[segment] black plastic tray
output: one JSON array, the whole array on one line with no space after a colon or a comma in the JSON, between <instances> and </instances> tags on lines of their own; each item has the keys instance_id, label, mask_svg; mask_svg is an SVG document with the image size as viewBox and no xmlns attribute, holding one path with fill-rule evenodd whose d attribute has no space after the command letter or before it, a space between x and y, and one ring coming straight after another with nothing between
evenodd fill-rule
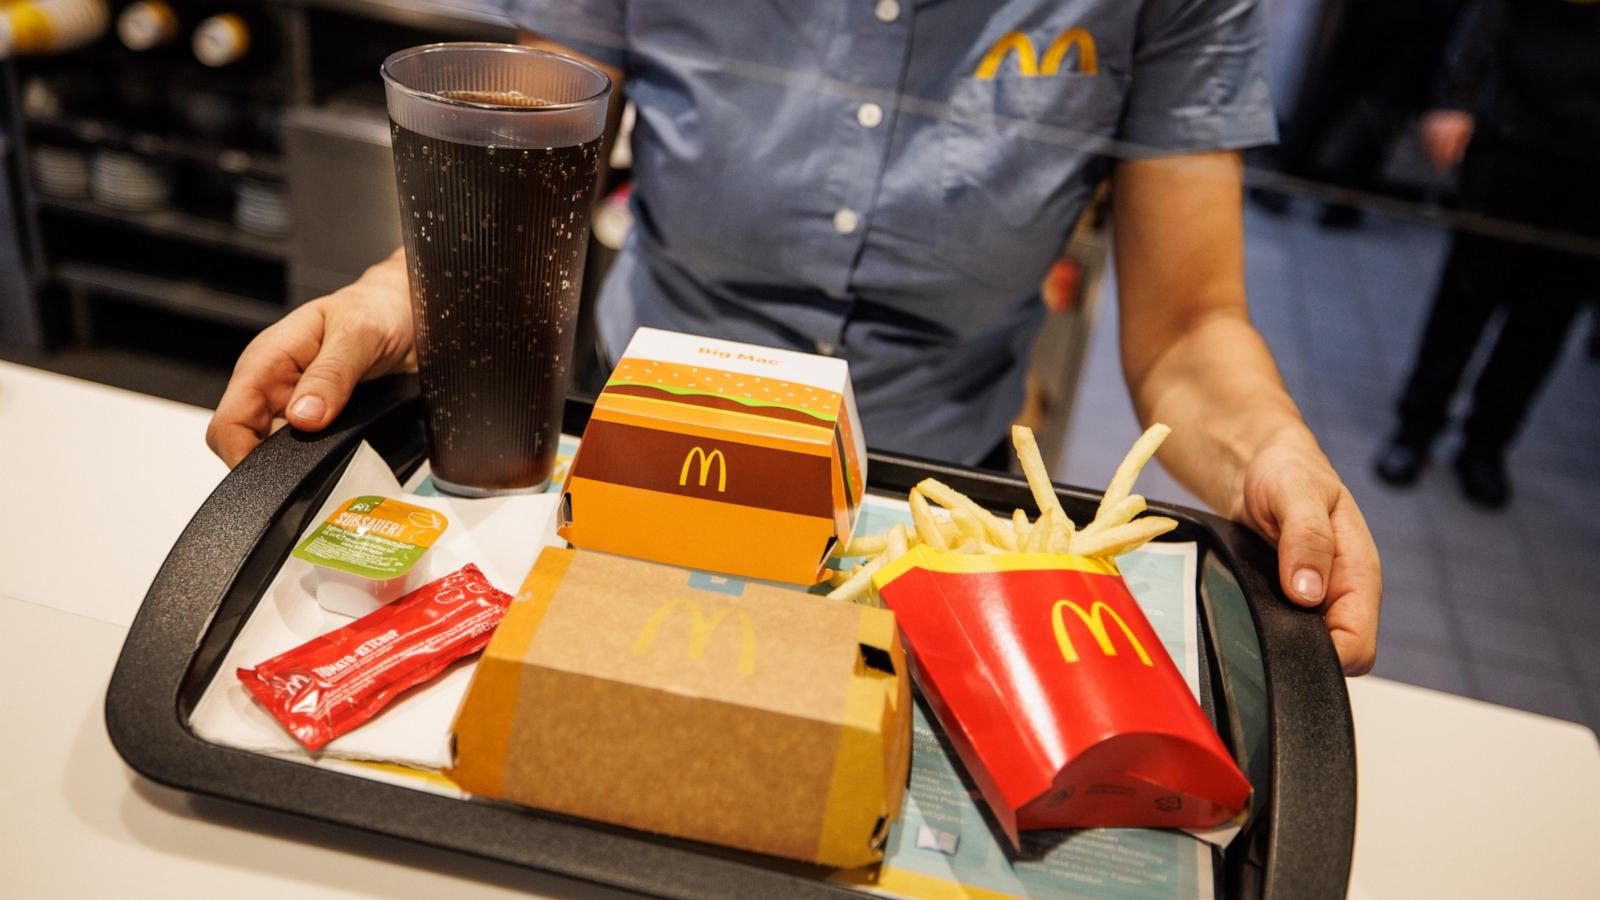
<instances>
[{"instance_id":1,"label":"black plastic tray","mask_svg":"<svg viewBox=\"0 0 1600 900\"><path fill-rule=\"evenodd\" d=\"M848 886L820 880L823 870L501 804L453 799L204 742L189 729L188 719L230 644L364 438L403 476L420 466L425 451L414 378L392 378L364 385L335 425L315 436L284 429L267 440L220 484L186 528L156 577L125 642L106 697L106 721L113 744L132 769L165 785L639 892L680 897L832 896L859 894ZM1198 542L1203 563L1212 554L1233 574L1244 597L1243 608L1228 610L1201 586L1202 701L1236 757L1256 746L1245 766L1256 788L1252 818L1239 838L1216 857L1220 896L1300 900L1345 896L1353 842L1356 791L1353 731L1345 685L1319 615L1290 605L1278 590L1272 549L1247 529L1204 512L1156 504L1151 510L1181 522L1172 539ZM931 474L999 510L1031 505L1026 483L1018 478L876 453L870 455L869 489L899 493ZM1267 734L1253 734L1230 703L1244 691L1265 689ZM1082 522L1092 516L1099 494L1064 486L1057 491L1069 514ZM563 427L580 435L591 408L585 400L571 400Z\"/></svg>"}]
</instances>

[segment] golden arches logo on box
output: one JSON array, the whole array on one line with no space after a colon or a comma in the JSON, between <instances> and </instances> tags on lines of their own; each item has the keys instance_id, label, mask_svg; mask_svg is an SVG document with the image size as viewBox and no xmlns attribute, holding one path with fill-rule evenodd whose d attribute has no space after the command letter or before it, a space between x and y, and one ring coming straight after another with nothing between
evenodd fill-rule
<instances>
[{"instance_id":1,"label":"golden arches logo on box","mask_svg":"<svg viewBox=\"0 0 1600 900\"><path fill-rule=\"evenodd\" d=\"M1047 48L1041 61L1032 40L1020 31L1007 32L993 44L982 59L974 75L980 80L993 80L1008 56L1015 54L1020 75L1025 78L1054 76L1058 74L1068 51L1075 48L1078 73L1089 76L1097 75L1098 69L1097 47L1092 35L1082 27L1072 27L1061 32Z\"/></svg>"},{"instance_id":2,"label":"golden arches logo on box","mask_svg":"<svg viewBox=\"0 0 1600 900\"><path fill-rule=\"evenodd\" d=\"M1075 614L1089 632L1104 655L1109 656L1118 655L1104 618L1108 614L1116 623L1144 666L1153 666L1153 662L1145 649L1120 615L1103 601L1096 600L1087 612L1078 604L1063 598L1054 604L1051 614L1053 629L1060 650L1067 664L1078 662L1080 658L1068 632L1065 609Z\"/></svg>"},{"instance_id":3,"label":"golden arches logo on box","mask_svg":"<svg viewBox=\"0 0 1600 900\"><path fill-rule=\"evenodd\" d=\"M713 449L708 455L699 445L691 448L685 457L680 471L679 486L687 486L691 465L698 460L698 486L703 487L707 486L711 468L714 464L717 469L717 489L719 493L726 491L727 468L726 458L720 449Z\"/></svg>"},{"instance_id":4,"label":"golden arches logo on box","mask_svg":"<svg viewBox=\"0 0 1600 900\"><path fill-rule=\"evenodd\" d=\"M747 612L742 609L726 607L707 615L694 600L679 598L667 602L654 612L639 633L632 647L632 653L642 656L650 651L660 630L671 615L680 608L686 610L690 617L690 634L685 650L688 659L697 660L703 657L716 630L729 617L735 618L739 624L740 644L737 671L742 676L747 676L753 672L756 660L756 646L753 626Z\"/></svg>"}]
</instances>

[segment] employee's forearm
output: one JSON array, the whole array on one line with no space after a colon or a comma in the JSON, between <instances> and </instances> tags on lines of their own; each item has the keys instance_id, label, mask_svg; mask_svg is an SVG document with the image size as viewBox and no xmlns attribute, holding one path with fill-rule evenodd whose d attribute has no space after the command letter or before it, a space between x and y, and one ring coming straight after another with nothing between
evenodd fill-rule
<instances>
[{"instance_id":1,"label":"employee's forearm","mask_svg":"<svg viewBox=\"0 0 1600 900\"><path fill-rule=\"evenodd\" d=\"M1161 454L1162 463L1185 486L1219 512L1235 517L1241 509L1245 469L1264 449L1280 441L1315 450L1315 443L1285 388L1264 342L1248 321L1243 264L1241 161L1236 153L1212 153L1122 163L1116 169L1113 189L1122 355L1125 376L1138 414L1144 422L1163 421L1174 429Z\"/></svg>"},{"instance_id":2,"label":"employee's forearm","mask_svg":"<svg viewBox=\"0 0 1600 900\"><path fill-rule=\"evenodd\" d=\"M1174 429L1161 454L1162 462L1178 481L1215 510L1236 517L1242 503L1245 466L1265 448L1277 443L1292 443L1320 453L1312 435L1286 389L1264 341L1242 314L1231 310L1209 314L1194 323L1141 371L1128 373L1130 391L1141 422L1164 422Z\"/></svg>"}]
</instances>

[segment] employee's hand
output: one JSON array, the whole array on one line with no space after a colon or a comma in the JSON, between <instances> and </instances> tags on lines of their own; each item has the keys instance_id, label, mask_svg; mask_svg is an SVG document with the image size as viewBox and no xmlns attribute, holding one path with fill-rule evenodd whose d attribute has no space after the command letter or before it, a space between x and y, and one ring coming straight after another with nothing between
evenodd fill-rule
<instances>
[{"instance_id":1,"label":"employee's hand","mask_svg":"<svg viewBox=\"0 0 1600 900\"><path fill-rule=\"evenodd\" d=\"M399 252L368 270L358 281L334 293L302 305L259 334L243 351L206 433L208 447L232 468L273 430L281 418L300 430L318 431L338 416L359 381L414 367L412 322L403 253Z\"/></svg>"},{"instance_id":2,"label":"employee's hand","mask_svg":"<svg viewBox=\"0 0 1600 900\"><path fill-rule=\"evenodd\" d=\"M1435 168L1441 172L1449 171L1462 160L1475 128L1474 116L1462 110L1441 109L1428 112L1421 120L1422 143Z\"/></svg>"},{"instance_id":3,"label":"employee's hand","mask_svg":"<svg viewBox=\"0 0 1600 900\"><path fill-rule=\"evenodd\" d=\"M1320 609L1346 675L1365 675L1374 665L1382 590L1381 568L1375 542L1353 497L1320 450L1302 439L1272 443L1254 455L1245 468L1241 504L1234 517L1250 526L1278 545L1279 575L1284 592L1295 603Z\"/></svg>"}]
</instances>

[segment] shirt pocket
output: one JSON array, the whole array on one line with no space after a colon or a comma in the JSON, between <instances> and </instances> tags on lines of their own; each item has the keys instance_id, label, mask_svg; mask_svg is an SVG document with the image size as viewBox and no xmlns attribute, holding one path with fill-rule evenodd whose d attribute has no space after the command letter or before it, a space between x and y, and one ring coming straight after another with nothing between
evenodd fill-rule
<instances>
[{"instance_id":1,"label":"shirt pocket","mask_svg":"<svg viewBox=\"0 0 1600 900\"><path fill-rule=\"evenodd\" d=\"M936 244L940 259L982 282L1013 289L1031 289L1059 252L1073 223L1101 175L1120 116L1124 80L1105 72L1092 75L1066 73L1050 76L1001 75L991 79L962 78L953 89L946 118L940 124L942 159L939 188L941 204Z\"/></svg>"}]
</instances>

